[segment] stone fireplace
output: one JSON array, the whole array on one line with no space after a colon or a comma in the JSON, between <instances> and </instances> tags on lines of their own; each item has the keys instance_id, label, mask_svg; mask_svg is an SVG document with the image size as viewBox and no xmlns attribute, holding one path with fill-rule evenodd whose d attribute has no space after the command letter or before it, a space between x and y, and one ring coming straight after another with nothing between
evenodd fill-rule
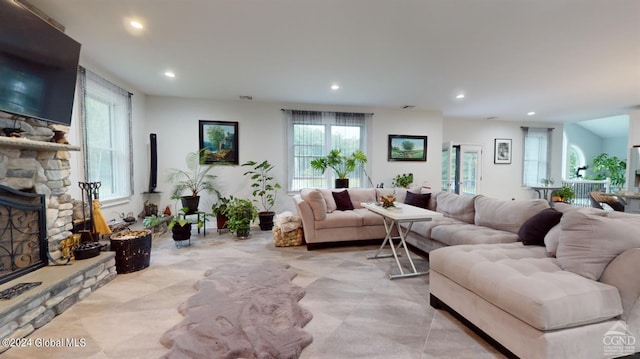
<instances>
[{"instance_id":1,"label":"stone fireplace","mask_svg":"<svg viewBox=\"0 0 640 359\"><path fill-rule=\"evenodd\" d=\"M115 257L113 252L101 252L99 256L82 260L76 260L64 265L46 265L48 261L60 259L59 242L72 234L73 224L73 202L68 190L72 184L70 180L70 151L79 151L80 147L58 142L51 142L55 131L69 132L67 127L32 119L18 118L0 111L0 185L13 189L0 193L0 227L4 216L5 227L9 226L16 231L0 231L1 240L20 238L28 249L29 256L38 258L29 269L12 274L7 283L0 283L1 292L21 293L4 300L0 300L0 339L26 337L64 311L116 277ZM28 204L15 206L14 201L9 201L12 190L27 192L25 198L37 198L41 201L39 210L32 210ZM0 346L0 353L8 350L10 346ZM23 256L13 257L23 265ZM40 222L37 230L31 228L35 222ZM11 133L20 133L22 137L11 137ZM23 232L32 234L23 236Z\"/></svg>"},{"instance_id":2,"label":"stone fireplace","mask_svg":"<svg viewBox=\"0 0 640 359\"><path fill-rule=\"evenodd\" d=\"M61 254L58 248L59 242L71 235L71 231L73 227L73 206L71 196L67 193L71 183L69 179L70 171L70 151L79 151L81 147L72 145L50 142L55 130L68 132L68 127L49 123L33 119L24 119L0 112L0 128L15 128L21 130L21 137L0 137L0 184L20 191L33 192L44 196L46 205L45 213L46 221L46 236L48 250L51 254L53 259L58 259Z\"/></svg>"}]
</instances>

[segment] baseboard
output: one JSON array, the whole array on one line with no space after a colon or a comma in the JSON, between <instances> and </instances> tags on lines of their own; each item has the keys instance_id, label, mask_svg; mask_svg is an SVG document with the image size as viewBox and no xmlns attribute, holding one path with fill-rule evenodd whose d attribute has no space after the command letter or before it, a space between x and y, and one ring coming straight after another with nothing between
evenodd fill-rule
<instances>
[{"instance_id":1,"label":"baseboard","mask_svg":"<svg viewBox=\"0 0 640 359\"><path fill-rule=\"evenodd\" d=\"M466 326L476 334L492 346L507 358L519 359L519 357L510 351L505 347L471 322L465 318L438 298L432 294L430 294L430 306L438 310L444 310L448 312L455 318Z\"/></svg>"}]
</instances>

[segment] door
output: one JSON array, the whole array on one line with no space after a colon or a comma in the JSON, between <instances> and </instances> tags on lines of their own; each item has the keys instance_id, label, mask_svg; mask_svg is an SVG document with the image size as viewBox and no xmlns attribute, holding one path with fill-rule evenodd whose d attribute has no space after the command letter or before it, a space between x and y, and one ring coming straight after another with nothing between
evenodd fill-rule
<instances>
[{"instance_id":1,"label":"door","mask_svg":"<svg viewBox=\"0 0 640 359\"><path fill-rule=\"evenodd\" d=\"M482 145L468 145L456 144L450 141L443 142L442 151L442 191L460 194L473 195L478 194L480 190L482 149Z\"/></svg>"}]
</instances>

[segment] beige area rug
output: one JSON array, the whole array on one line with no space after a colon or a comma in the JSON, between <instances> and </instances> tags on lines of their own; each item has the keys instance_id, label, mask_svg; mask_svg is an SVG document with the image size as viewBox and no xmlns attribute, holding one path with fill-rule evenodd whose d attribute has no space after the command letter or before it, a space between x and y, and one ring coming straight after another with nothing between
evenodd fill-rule
<instances>
[{"instance_id":1,"label":"beige area rug","mask_svg":"<svg viewBox=\"0 0 640 359\"><path fill-rule=\"evenodd\" d=\"M312 336L302 329L312 318L312 314L297 303L306 294L304 289L291 283L296 274L288 265L272 262L263 262L258 264L243 265L239 264L226 265L207 271L204 278L194 285L198 291L177 309L185 318L178 324L164 334L160 341L166 348L171 349L164 358L298 358L303 348L312 342Z\"/></svg>"}]
</instances>

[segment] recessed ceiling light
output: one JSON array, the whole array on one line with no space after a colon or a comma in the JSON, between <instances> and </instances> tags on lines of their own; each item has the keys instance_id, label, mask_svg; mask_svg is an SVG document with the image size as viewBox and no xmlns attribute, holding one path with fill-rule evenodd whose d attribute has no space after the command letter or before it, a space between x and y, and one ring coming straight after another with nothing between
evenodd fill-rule
<instances>
[{"instance_id":1,"label":"recessed ceiling light","mask_svg":"<svg viewBox=\"0 0 640 359\"><path fill-rule=\"evenodd\" d=\"M536 114L536 113L532 111L527 113L528 116L532 116Z\"/></svg>"},{"instance_id":2,"label":"recessed ceiling light","mask_svg":"<svg viewBox=\"0 0 640 359\"><path fill-rule=\"evenodd\" d=\"M175 78L176 75L174 75L176 74L170 71L167 71L163 74L167 77L171 78Z\"/></svg>"},{"instance_id":3,"label":"recessed ceiling light","mask_svg":"<svg viewBox=\"0 0 640 359\"><path fill-rule=\"evenodd\" d=\"M133 21L130 21L130 25L135 28L138 29L143 29L144 26L139 22L135 20L131 20Z\"/></svg>"},{"instance_id":4,"label":"recessed ceiling light","mask_svg":"<svg viewBox=\"0 0 640 359\"><path fill-rule=\"evenodd\" d=\"M331 84L331 88L332 90L336 90L340 89L340 86L336 84L333 84L332 86Z\"/></svg>"},{"instance_id":5,"label":"recessed ceiling light","mask_svg":"<svg viewBox=\"0 0 640 359\"><path fill-rule=\"evenodd\" d=\"M455 97L458 99L462 99L465 98L465 95L463 94L459 94Z\"/></svg>"}]
</instances>

